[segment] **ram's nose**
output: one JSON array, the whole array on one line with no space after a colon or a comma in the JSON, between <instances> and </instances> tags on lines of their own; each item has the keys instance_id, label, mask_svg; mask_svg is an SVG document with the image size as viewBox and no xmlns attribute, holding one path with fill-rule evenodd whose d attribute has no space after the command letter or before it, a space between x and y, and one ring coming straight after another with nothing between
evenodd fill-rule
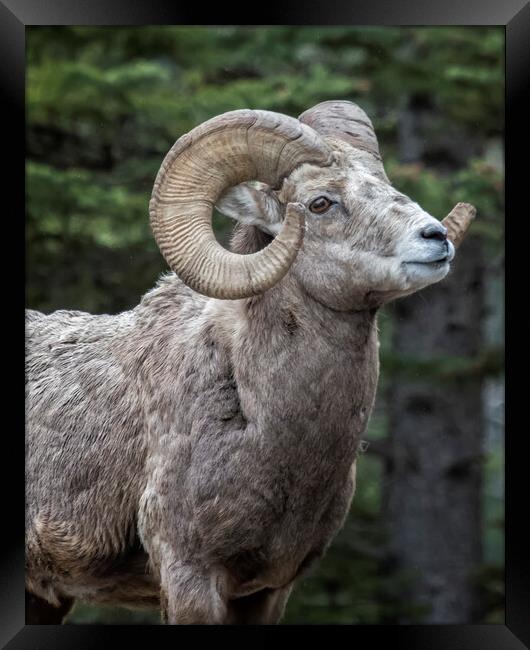
<instances>
[{"instance_id":1,"label":"ram's nose","mask_svg":"<svg viewBox=\"0 0 530 650\"><path fill-rule=\"evenodd\" d=\"M422 229L420 232L420 236L425 239L433 240L443 242L447 241L447 229L441 224L430 224Z\"/></svg>"}]
</instances>

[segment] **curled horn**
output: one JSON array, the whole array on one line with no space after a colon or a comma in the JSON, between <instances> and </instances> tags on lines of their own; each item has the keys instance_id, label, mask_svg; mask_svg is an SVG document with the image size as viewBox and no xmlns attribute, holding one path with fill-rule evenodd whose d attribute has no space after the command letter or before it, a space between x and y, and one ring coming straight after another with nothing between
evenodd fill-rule
<instances>
[{"instance_id":1,"label":"curled horn","mask_svg":"<svg viewBox=\"0 0 530 650\"><path fill-rule=\"evenodd\" d=\"M178 140L166 156L156 178L150 203L150 220L155 239L170 268L191 288L207 296L224 299L244 298L262 293L278 282L285 274L294 260L302 242L304 223L303 211L289 205L280 233L267 247L253 254L241 255L227 251L216 240L212 227L212 209L220 195L227 189L244 181L259 180L276 188L294 168L306 162L328 166L332 161L332 151L313 129L293 118L273 112L257 110L237 110L220 115L198 126Z\"/></svg>"}]
</instances>

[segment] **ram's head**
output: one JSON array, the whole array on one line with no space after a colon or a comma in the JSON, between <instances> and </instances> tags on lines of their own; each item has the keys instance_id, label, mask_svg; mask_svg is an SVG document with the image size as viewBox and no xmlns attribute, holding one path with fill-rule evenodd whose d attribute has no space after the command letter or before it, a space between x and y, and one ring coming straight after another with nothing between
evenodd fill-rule
<instances>
[{"instance_id":1,"label":"ram's head","mask_svg":"<svg viewBox=\"0 0 530 650\"><path fill-rule=\"evenodd\" d=\"M268 111L238 110L211 119L180 138L166 156L155 183L150 206L151 224L158 244L169 265L194 290L215 298L235 299L261 294L279 282L289 269L310 295L334 309L352 309L378 305L394 297L405 295L444 278L475 213L473 206L459 203L442 223L425 212L421 207L392 187L385 173L371 120L356 104L340 101L320 103L296 119ZM216 242L211 223L213 206L243 224L257 226L271 242L256 253L242 255L227 251Z\"/></svg>"}]
</instances>

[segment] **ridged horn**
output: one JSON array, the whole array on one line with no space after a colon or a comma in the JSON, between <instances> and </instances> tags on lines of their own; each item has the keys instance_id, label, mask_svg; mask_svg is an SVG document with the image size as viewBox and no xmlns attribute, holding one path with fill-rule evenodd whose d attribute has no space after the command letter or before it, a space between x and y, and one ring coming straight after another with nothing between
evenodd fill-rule
<instances>
[{"instance_id":1,"label":"ridged horn","mask_svg":"<svg viewBox=\"0 0 530 650\"><path fill-rule=\"evenodd\" d=\"M241 255L227 251L216 240L212 227L212 209L220 195L227 189L242 182L257 180L276 188L292 170L305 162L326 165L332 162L332 152L313 129L293 118L273 112L258 110L235 110L210 119L178 139L164 160L156 178L149 207L151 226L157 243L170 268L191 288L207 296L224 299L244 298L263 293L283 277L293 262L302 242L304 226L303 212L297 209L288 209L280 232L268 246L257 253Z\"/></svg>"},{"instance_id":2,"label":"ridged horn","mask_svg":"<svg viewBox=\"0 0 530 650\"><path fill-rule=\"evenodd\" d=\"M476 208L470 204L466 203L458 203L445 218L441 222L444 227L447 228L447 237L454 244L455 248L458 248L462 242L470 226L476 215Z\"/></svg>"},{"instance_id":3,"label":"ridged horn","mask_svg":"<svg viewBox=\"0 0 530 650\"><path fill-rule=\"evenodd\" d=\"M342 100L338 101L328 101L322 102L307 110L299 116L299 120L312 128L320 134L329 137L335 137L348 143L353 147L367 151L373 155L376 159L381 160L377 138L371 120L359 106L349 101Z\"/></svg>"}]
</instances>

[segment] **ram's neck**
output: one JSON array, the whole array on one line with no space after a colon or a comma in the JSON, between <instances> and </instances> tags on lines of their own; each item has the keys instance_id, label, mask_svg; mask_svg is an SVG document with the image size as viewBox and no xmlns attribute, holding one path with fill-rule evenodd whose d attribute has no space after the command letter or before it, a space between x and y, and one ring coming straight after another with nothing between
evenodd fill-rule
<instances>
[{"instance_id":1,"label":"ram's neck","mask_svg":"<svg viewBox=\"0 0 530 650\"><path fill-rule=\"evenodd\" d=\"M378 350L376 313L367 311L347 313L330 310L305 294L289 274L282 282L263 296L244 301L230 302L214 301L212 315L224 339L228 343L243 414L248 423L264 436L298 438L303 437L304 445L315 445L315 451L334 448L337 455L343 455L346 461L356 450L373 405L378 375Z\"/></svg>"}]
</instances>

